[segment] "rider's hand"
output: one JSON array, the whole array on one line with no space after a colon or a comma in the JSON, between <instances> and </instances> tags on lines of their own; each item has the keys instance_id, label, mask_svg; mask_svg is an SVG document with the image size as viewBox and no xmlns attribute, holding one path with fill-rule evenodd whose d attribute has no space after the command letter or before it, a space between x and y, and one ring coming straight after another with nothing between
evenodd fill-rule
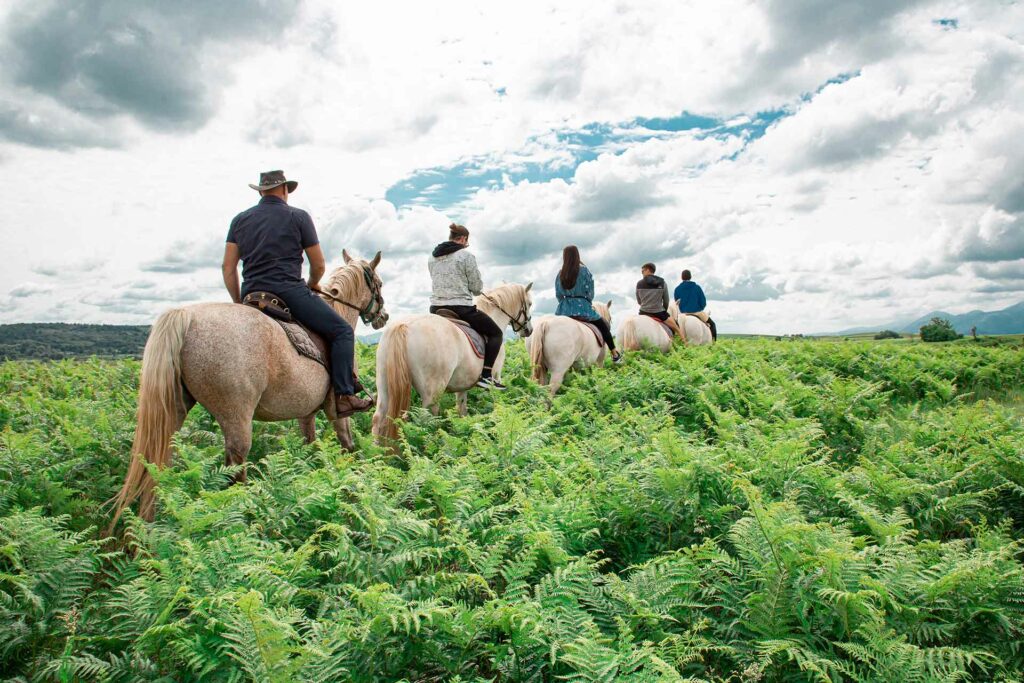
<instances>
[{"instance_id":1,"label":"rider's hand","mask_svg":"<svg viewBox=\"0 0 1024 683\"><path fill-rule=\"evenodd\" d=\"M307 283L310 290L314 292L321 293L322 293L322 291L319 285L319 283Z\"/></svg>"}]
</instances>

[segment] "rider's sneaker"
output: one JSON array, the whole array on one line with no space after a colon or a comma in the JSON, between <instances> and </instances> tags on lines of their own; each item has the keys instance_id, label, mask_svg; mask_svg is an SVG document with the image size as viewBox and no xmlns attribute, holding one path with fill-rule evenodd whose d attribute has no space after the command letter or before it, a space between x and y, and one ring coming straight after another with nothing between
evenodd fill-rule
<instances>
[{"instance_id":1,"label":"rider's sneaker","mask_svg":"<svg viewBox=\"0 0 1024 683\"><path fill-rule=\"evenodd\" d=\"M363 399L353 395L336 395L336 408L338 417L348 417L355 413L367 411L374 407L374 400Z\"/></svg>"},{"instance_id":2,"label":"rider's sneaker","mask_svg":"<svg viewBox=\"0 0 1024 683\"><path fill-rule=\"evenodd\" d=\"M474 385L481 388L504 391L508 388L496 380L492 377L485 377L481 376Z\"/></svg>"},{"instance_id":3,"label":"rider's sneaker","mask_svg":"<svg viewBox=\"0 0 1024 683\"><path fill-rule=\"evenodd\" d=\"M624 355L620 352L613 355L612 358L613 363L620 364L624 362Z\"/></svg>"}]
</instances>

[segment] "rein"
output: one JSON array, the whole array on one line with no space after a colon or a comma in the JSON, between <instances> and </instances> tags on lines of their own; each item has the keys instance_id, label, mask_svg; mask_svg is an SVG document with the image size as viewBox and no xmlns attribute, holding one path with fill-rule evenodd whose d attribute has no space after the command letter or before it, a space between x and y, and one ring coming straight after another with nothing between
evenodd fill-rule
<instances>
[{"instance_id":1,"label":"rein","mask_svg":"<svg viewBox=\"0 0 1024 683\"><path fill-rule=\"evenodd\" d=\"M357 311L364 323L371 324L380 317L380 314L384 307L384 303L381 294L381 289L377 284L368 267L363 266L362 271L365 283L370 291L371 295L370 301L363 307L357 306L345 300L323 291L317 293L322 297L334 301Z\"/></svg>"},{"instance_id":2,"label":"rein","mask_svg":"<svg viewBox=\"0 0 1024 683\"><path fill-rule=\"evenodd\" d=\"M519 333L525 330L530 321L526 301L524 300L521 311L515 316L513 316L504 310L492 297L485 293L480 295L507 317L509 318L514 332Z\"/></svg>"}]
</instances>

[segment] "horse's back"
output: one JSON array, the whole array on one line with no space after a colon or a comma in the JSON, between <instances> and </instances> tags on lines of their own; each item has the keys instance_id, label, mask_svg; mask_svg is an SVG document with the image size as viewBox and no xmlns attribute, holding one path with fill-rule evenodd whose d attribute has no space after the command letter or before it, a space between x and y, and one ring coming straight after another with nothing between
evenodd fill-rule
<instances>
[{"instance_id":1,"label":"horse's back","mask_svg":"<svg viewBox=\"0 0 1024 683\"><path fill-rule=\"evenodd\" d=\"M278 323L252 307L225 303L207 303L185 307L192 318L182 351L182 374L185 385L194 398L212 412L255 412L257 419L287 419L311 414L322 402L329 386L326 370L316 362L298 355Z\"/></svg>"},{"instance_id":2,"label":"horse's back","mask_svg":"<svg viewBox=\"0 0 1024 683\"><path fill-rule=\"evenodd\" d=\"M461 391L470 388L479 376L483 363L476 355L466 335L453 323L437 315L429 314L416 314L392 322L381 339L377 353L378 375L389 353L392 339L400 327L405 329L405 346L412 382L419 393L442 382L442 386L451 391Z\"/></svg>"},{"instance_id":3,"label":"horse's back","mask_svg":"<svg viewBox=\"0 0 1024 683\"><path fill-rule=\"evenodd\" d=\"M670 351L672 340L661 323L647 315L636 314L625 317L620 328L620 336L624 337L627 327L631 327L639 349L646 345L664 352Z\"/></svg>"}]
</instances>

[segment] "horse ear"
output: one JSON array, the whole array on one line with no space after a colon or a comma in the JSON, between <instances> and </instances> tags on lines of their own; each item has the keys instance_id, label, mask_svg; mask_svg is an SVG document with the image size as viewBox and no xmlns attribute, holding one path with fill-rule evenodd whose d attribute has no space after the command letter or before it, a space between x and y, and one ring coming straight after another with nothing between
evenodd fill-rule
<instances>
[{"instance_id":1,"label":"horse ear","mask_svg":"<svg viewBox=\"0 0 1024 683\"><path fill-rule=\"evenodd\" d=\"M351 262L352 258L348 253L346 249L343 249L342 255L345 263L347 264Z\"/></svg>"},{"instance_id":2,"label":"horse ear","mask_svg":"<svg viewBox=\"0 0 1024 683\"><path fill-rule=\"evenodd\" d=\"M531 290L533 283L534 282L530 282L525 288L525 291L528 292Z\"/></svg>"},{"instance_id":3,"label":"horse ear","mask_svg":"<svg viewBox=\"0 0 1024 683\"><path fill-rule=\"evenodd\" d=\"M372 270L375 270L379 264L381 260L382 254L379 250L371 261L369 265Z\"/></svg>"},{"instance_id":4,"label":"horse ear","mask_svg":"<svg viewBox=\"0 0 1024 683\"><path fill-rule=\"evenodd\" d=\"M612 306L613 301L611 300L609 300L607 304L607 307L610 309Z\"/></svg>"}]
</instances>

